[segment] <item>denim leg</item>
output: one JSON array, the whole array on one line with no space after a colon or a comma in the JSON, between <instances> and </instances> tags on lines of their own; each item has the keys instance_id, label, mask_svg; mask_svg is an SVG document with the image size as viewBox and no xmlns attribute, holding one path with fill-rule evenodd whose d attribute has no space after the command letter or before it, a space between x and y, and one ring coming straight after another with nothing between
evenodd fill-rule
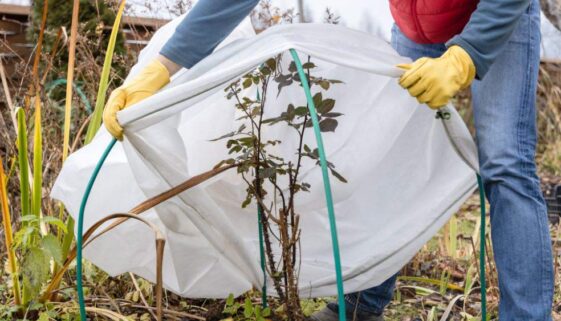
<instances>
[{"instance_id":1,"label":"denim leg","mask_svg":"<svg viewBox=\"0 0 561 321\"><path fill-rule=\"evenodd\" d=\"M380 285L358 292L345 295L346 313L349 320L355 320L354 316L358 319L362 319L370 315L381 315L383 312L386 305L392 300L396 282L397 274L389 278ZM336 302L332 302L327 305L332 311L337 312L338 310L338 305Z\"/></svg>"},{"instance_id":2,"label":"denim leg","mask_svg":"<svg viewBox=\"0 0 561 321\"><path fill-rule=\"evenodd\" d=\"M546 208L536 172L535 156L536 140L536 91L539 62L540 39L539 6L535 0L524 15L504 51L498 58L482 81L474 81L472 86L475 123L481 175L484 181L485 191L491 206L492 240L499 279L500 296L499 319L511 321L550 321L553 291L553 262Z\"/></svg>"}]
</instances>

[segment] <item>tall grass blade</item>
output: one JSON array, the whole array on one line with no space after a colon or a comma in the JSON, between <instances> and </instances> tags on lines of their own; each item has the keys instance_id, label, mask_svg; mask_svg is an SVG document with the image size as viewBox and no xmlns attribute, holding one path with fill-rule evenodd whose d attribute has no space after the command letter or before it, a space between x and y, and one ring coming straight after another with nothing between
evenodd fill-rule
<instances>
[{"instance_id":1,"label":"tall grass blade","mask_svg":"<svg viewBox=\"0 0 561 321\"><path fill-rule=\"evenodd\" d=\"M42 17L38 40L34 59L34 63L32 71L32 77L33 79L30 92L34 92L34 96L32 100L35 108L34 134L33 167L32 198L31 196L31 213L41 218L42 183L42 137L41 114L40 87L39 66L41 58L44 35L46 27L48 10L48 0L44 0L42 13ZM43 235L45 235L49 232L45 223L40 223L40 228Z\"/></svg>"},{"instance_id":2,"label":"tall grass blade","mask_svg":"<svg viewBox=\"0 0 561 321\"><path fill-rule=\"evenodd\" d=\"M18 161L20 176L19 174L20 184L21 212L22 216L30 214L30 204L29 183L28 150L27 128L26 124L25 113L21 107L16 110L18 125L17 143L18 153Z\"/></svg>"},{"instance_id":3,"label":"tall grass blade","mask_svg":"<svg viewBox=\"0 0 561 321\"><path fill-rule=\"evenodd\" d=\"M448 255L453 258L457 258L458 240L458 220L454 214L450 219L448 226L449 230L448 236L449 238L448 245L449 243L448 251Z\"/></svg>"},{"instance_id":4,"label":"tall grass blade","mask_svg":"<svg viewBox=\"0 0 561 321\"><path fill-rule=\"evenodd\" d=\"M18 107L16 111L18 127L17 136L18 162L20 187L21 213L21 217L30 214L30 205L29 182L29 166L27 146L28 146L27 139L27 129L24 109ZM25 305L30 301L30 294L26 287L23 287L22 300L22 304Z\"/></svg>"},{"instance_id":5,"label":"tall grass blade","mask_svg":"<svg viewBox=\"0 0 561 321\"><path fill-rule=\"evenodd\" d=\"M74 75L75 55L79 20L79 8L80 0L73 0L73 7L71 27L71 33L69 43L69 53L67 75L66 98L65 105L64 131L62 160L65 161L68 155L69 149L71 119L72 93L72 87Z\"/></svg>"},{"instance_id":6,"label":"tall grass blade","mask_svg":"<svg viewBox=\"0 0 561 321\"><path fill-rule=\"evenodd\" d=\"M404 281L410 281L422 283L430 284L456 291L463 291L463 288L461 286L451 283L449 283L446 279L446 281L428 278L423 277L409 276L399 276L398 279Z\"/></svg>"},{"instance_id":7,"label":"tall grass blade","mask_svg":"<svg viewBox=\"0 0 561 321\"><path fill-rule=\"evenodd\" d=\"M109 77L114 50L122 16L124 11L126 0L122 0L117 14L115 19L107 49L103 67L98 90L94 112L93 113L88 128L85 139L85 144L88 144L94 137L101 124L102 114L105 103Z\"/></svg>"},{"instance_id":8,"label":"tall grass blade","mask_svg":"<svg viewBox=\"0 0 561 321\"><path fill-rule=\"evenodd\" d=\"M42 151L43 153L42 144L42 135L41 112L41 103L37 94L35 101L34 135L33 150L33 181L32 190L31 209L31 213L39 217L41 216L42 194Z\"/></svg>"},{"instance_id":9,"label":"tall grass blade","mask_svg":"<svg viewBox=\"0 0 561 321\"><path fill-rule=\"evenodd\" d=\"M9 273L11 274L13 291L15 305L21 305L20 287L18 275L18 269L16 259L15 251L12 246L13 242L13 235L10 211L9 209L7 187L7 177L5 173L2 159L0 156L0 201L5 238L5 244L8 256Z\"/></svg>"}]
</instances>

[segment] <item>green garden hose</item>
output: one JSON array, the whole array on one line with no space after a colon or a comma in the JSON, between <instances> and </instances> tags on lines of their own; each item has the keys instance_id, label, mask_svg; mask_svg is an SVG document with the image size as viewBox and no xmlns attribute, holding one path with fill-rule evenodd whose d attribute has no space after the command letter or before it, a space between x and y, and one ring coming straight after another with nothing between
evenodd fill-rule
<instances>
[{"instance_id":1,"label":"green garden hose","mask_svg":"<svg viewBox=\"0 0 561 321\"><path fill-rule=\"evenodd\" d=\"M95 168L86 187L80 207L78 218L76 249L77 252L76 257L76 267L77 291L79 303L81 321L86 321L86 311L84 302L84 298L82 280L82 259L83 229L84 221L83 223L84 214L87 202L92 189L99 172L101 169L108 155L114 146L117 140L113 138L102 155Z\"/></svg>"},{"instance_id":2,"label":"green garden hose","mask_svg":"<svg viewBox=\"0 0 561 321\"><path fill-rule=\"evenodd\" d=\"M73 87L75 91L80 98L83 103L88 114L89 116L92 112L92 108L90 103L85 94L79 85L73 83ZM50 82L45 85L45 89L48 95L50 95L50 94L55 87L63 85L66 85L67 81L65 78L61 78Z\"/></svg>"},{"instance_id":3,"label":"green garden hose","mask_svg":"<svg viewBox=\"0 0 561 321\"><path fill-rule=\"evenodd\" d=\"M337 285L339 321L346 321L344 294L342 274L341 268L340 255L335 216L330 182L329 177L326 157L325 153L315 105L313 99L307 79L300 60L295 50L290 48L290 52L297 68L300 80L305 93L308 104L309 113L313 124L321 166L326 200L330 225L333 255L334 259Z\"/></svg>"},{"instance_id":4,"label":"green garden hose","mask_svg":"<svg viewBox=\"0 0 561 321\"><path fill-rule=\"evenodd\" d=\"M336 277L338 297L339 321L346 321L344 294L339 245L336 224L331 188L328 171L327 162L317 115L316 109L307 79L300 60L295 50L289 49L297 68L301 83L305 93L317 143L324 185L325 195L329 218ZM99 160L90 178L83 196L78 216L77 239L77 253L76 257L77 263L76 267L77 289L81 321L87 321L84 301L84 297L82 279L82 254L84 214L88 199L96 179L107 157L117 141L116 139L112 139ZM482 181L479 175L477 177L480 191L481 209L481 229L480 252L480 280L481 286L482 320L486 320L485 263L485 200ZM264 274L263 297L263 307L267 306L266 290L265 263L262 225L259 223L259 234L261 265ZM258 222L260 223L262 213L258 207Z\"/></svg>"},{"instance_id":5,"label":"green garden hose","mask_svg":"<svg viewBox=\"0 0 561 321\"><path fill-rule=\"evenodd\" d=\"M257 204L257 208L258 212L257 211L258 223L258 233L260 249L260 262L261 268L263 275L263 285L261 290L262 300L262 307L263 309L268 306L267 291L267 281L266 264L265 251L263 230L262 221L262 209L260 204ZM258 89L256 92L256 100L260 103L260 95Z\"/></svg>"}]
</instances>

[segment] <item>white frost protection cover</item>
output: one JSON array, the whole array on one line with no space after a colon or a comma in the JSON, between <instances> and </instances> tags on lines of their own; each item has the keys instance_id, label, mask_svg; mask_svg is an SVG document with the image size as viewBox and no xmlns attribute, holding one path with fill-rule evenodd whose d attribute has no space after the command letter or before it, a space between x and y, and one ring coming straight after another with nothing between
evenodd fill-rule
<instances>
[{"instance_id":1,"label":"white frost protection cover","mask_svg":"<svg viewBox=\"0 0 561 321\"><path fill-rule=\"evenodd\" d=\"M397 271L431 238L472 192L476 184L474 143L455 109L449 107L450 120L435 119L435 111L417 104L395 81L401 73L394 65L409 61L399 56L385 41L365 33L333 25L305 24L274 27L257 36L252 34L246 21L226 40L227 44L190 70L181 74L159 93L118 115L125 129L125 140L115 146L97 178L85 214L85 229L110 213L125 212L141 202L210 169L221 160L228 158L225 141L209 141L240 127L239 112L225 96L224 87L273 56L282 54L285 69L291 60L288 49L295 48L303 61L310 57L317 66L312 75L344 81L323 94L336 100L335 110L342 113L337 131L323 134L328 159L349 182L343 183L331 177L346 293L378 285ZM255 203L245 209L240 207L245 195L245 183L233 170L222 174L163 203L142 215L159 227L166 237L163 277L166 288L180 295L190 297L224 297L231 293L238 295L253 287L261 288L263 281L259 258L258 227ZM301 217L301 268L299 284L302 297L336 295L336 284L328 219L320 167L306 158L299 178L311 184L311 191L297 194L295 206ZM85 257L113 276L129 271L155 281L155 249L153 233L141 223L130 220L95 241L84 250ZM52 197L63 201L71 214L76 217L87 181L111 137L103 128L92 142L69 157L53 189ZM302 87L294 85L284 89L277 98L277 86L269 86L265 117L278 116L290 102L299 107L306 104ZM292 160L298 143L294 131L282 124L264 128L265 137L283 140L274 153ZM172 24L157 33L140 58L139 65L152 60L175 29ZM313 130L308 130L304 140L311 148L316 146ZM247 90L242 95L255 98L255 91Z\"/></svg>"}]
</instances>

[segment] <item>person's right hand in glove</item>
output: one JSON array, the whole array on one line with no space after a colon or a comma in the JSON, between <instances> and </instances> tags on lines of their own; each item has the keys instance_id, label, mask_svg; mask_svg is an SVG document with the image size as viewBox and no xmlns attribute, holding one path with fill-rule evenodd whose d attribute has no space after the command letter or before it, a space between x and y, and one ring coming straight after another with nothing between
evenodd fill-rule
<instances>
[{"instance_id":1,"label":"person's right hand in glove","mask_svg":"<svg viewBox=\"0 0 561 321\"><path fill-rule=\"evenodd\" d=\"M117 120L117 112L137 103L142 100L148 98L170 82L170 76L179 69L179 66L162 56L160 56L148 64L135 78L116 89L112 92L105 107L103 114L103 121L105 126L112 136L119 140L123 140L123 129Z\"/></svg>"}]
</instances>

